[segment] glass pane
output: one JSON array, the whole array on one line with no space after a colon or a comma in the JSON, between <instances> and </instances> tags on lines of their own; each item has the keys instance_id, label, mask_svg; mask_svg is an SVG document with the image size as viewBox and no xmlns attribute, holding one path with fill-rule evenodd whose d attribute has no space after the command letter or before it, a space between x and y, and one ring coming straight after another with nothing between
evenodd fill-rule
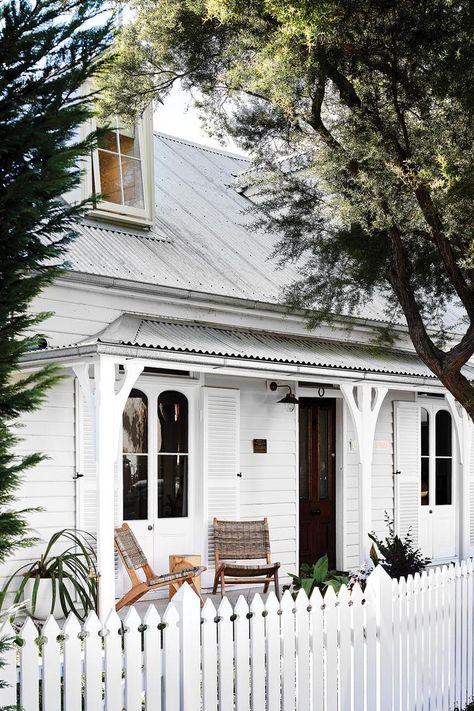
<instances>
[{"instance_id":1,"label":"glass pane","mask_svg":"<svg viewBox=\"0 0 474 711\"><path fill-rule=\"evenodd\" d=\"M436 438L435 436L436 444L436 456L452 456L452 432L451 417L450 413L445 410L439 410L436 415Z\"/></svg>"},{"instance_id":2,"label":"glass pane","mask_svg":"<svg viewBox=\"0 0 474 711\"><path fill-rule=\"evenodd\" d=\"M122 175L124 199L124 204L132 207L143 208L144 206L141 161L132 158L122 157Z\"/></svg>"},{"instance_id":3,"label":"glass pane","mask_svg":"<svg viewBox=\"0 0 474 711\"><path fill-rule=\"evenodd\" d=\"M421 456L429 456L429 417L428 412L425 408L421 408Z\"/></svg>"},{"instance_id":4,"label":"glass pane","mask_svg":"<svg viewBox=\"0 0 474 711\"><path fill-rule=\"evenodd\" d=\"M300 405L299 412L299 495L300 499L309 499L309 475L308 468L309 464L308 459L308 428L309 410L307 407Z\"/></svg>"},{"instance_id":5,"label":"glass pane","mask_svg":"<svg viewBox=\"0 0 474 711\"><path fill-rule=\"evenodd\" d=\"M158 401L158 452L181 453L186 453L188 450L188 402L186 397L181 393L174 391L167 391L160 394Z\"/></svg>"},{"instance_id":6,"label":"glass pane","mask_svg":"<svg viewBox=\"0 0 474 711\"><path fill-rule=\"evenodd\" d=\"M181 455L162 455L158 457L158 518L165 518L186 517L188 514L188 457Z\"/></svg>"},{"instance_id":7,"label":"glass pane","mask_svg":"<svg viewBox=\"0 0 474 711\"><path fill-rule=\"evenodd\" d=\"M124 520L140 520L148 518L148 459L147 455L137 455L123 454L123 516Z\"/></svg>"},{"instance_id":8,"label":"glass pane","mask_svg":"<svg viewBox=\"0 0 474 711\"><path fill-rule=\"evenodd\" d=\"M147 398L144 393L133 388L126 403L123 414L123 452L132 453L144 453L148 451L148 423Z\"/></svg>"},{"instance_id":9,"label":"glass pane","mask_svg":"<svg viewBox=\"0 0 474 711\"><path fill-rule=\"evenodd\" d=\"M121 127L119 131L120 151L122 155L132 156L136 158L140 158L140 150L138 138L136 134L135 126L130 127Z\"/></svg>"},{"instance_id":10,"label":"glass pane","mask_svg":"<svg viewBox=\"0 0 474 711\"><path fill-rule=\"evenodd\" d=\"M117 135L116 130L110 130L98 137L97 143L98 147L116 153L118 152Z\"/></svg>"},{"instance_id":11,"label":"glass pane","mask_svg":"<svg viewBox=\"0 0 474 711\"><path fill-rule=\"evenodd\" d=\"M319 412L319 499L327 499L329 494L328 477L329 459L328 424L328 410L320 409Z\"/></svg>"},{"instance_id":12,"label":"glass pane","mask_svg":"<svg viewBox=\"0 0 474 711\"><path fill-rule=\"evenodd\" d=\"M422 457L421 462L421 505L429 505L429 457Z\"/></svg>"},{"instance_id":13,"label":"glass pane","mask_svg":"<svg viewBox=\"0 0 474 711\"><path fill-rule=\"evenodd\" d=\"M117 204L122 204L119 165L119 156L100 150L98 152L100 180L100 191L104 196L107 201Z\"/></svg>"},{"instance_id":14,"label":"glass pane","mask_svg":"<svg viewBox=\"0 0 474 711\"><path fill-rule=\"evenodd\" d=\"M450 505L452 502L452 459L442 459L436 458L436 505Z\"/></svg>"}]
</instances>

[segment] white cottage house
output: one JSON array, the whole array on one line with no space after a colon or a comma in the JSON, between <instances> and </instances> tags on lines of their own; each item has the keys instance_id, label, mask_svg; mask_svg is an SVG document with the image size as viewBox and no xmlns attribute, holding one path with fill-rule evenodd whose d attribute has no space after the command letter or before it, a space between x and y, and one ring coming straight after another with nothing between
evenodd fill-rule
<instances>
[{"instance_id":1,"label":"white cottage house","mask_svg":"<svg viewBox=\"0 0 474 711\"><path fill-rule=\"evenodd\" d=\"M358 318L344 317L308 333L303 314L292 312L281 302L281 290L297 276L293 266L278 270L269 258L274 242L270 235L249 230L248 194L235 188L235 176L250 168L247 159L152 132L150 116L135 130L111 130L87 167L84 194L93 186L109 196L83 222L69 254L69 270L36 301L34 309L55 312L45 323L46 348L32 353L23 366L31 369L48 362L62 363L67 377L51 391L42 410L23 418L21 451L45 451L50 458L29 473L21 488L21 505L43 507L43 511L31 514L31 524L43 540L61 527L77 527L97 533L101 610L109 609L125 583L114 559L113 530L117 522L129 521L156 571L166 571L170 553L198 553L209 570L202 582L209 586L212 576L212 541L207 533L213 517L250 519L269 517L273 558L281 562L283 576L326 552L339 569L355 568L367 557L369 531L384 533L386 511L402 535L411 527L415 540L435 562L466 558L474 549L474 473L471 463L471 425L463 412L414 353L402 323L394 347L375 351L369 343L384 317L376 304ZM279 402L287 395L297 397L299 405ZM36 553L27 549L20 554L27 560Z\"/></svg>"}]
</instances>

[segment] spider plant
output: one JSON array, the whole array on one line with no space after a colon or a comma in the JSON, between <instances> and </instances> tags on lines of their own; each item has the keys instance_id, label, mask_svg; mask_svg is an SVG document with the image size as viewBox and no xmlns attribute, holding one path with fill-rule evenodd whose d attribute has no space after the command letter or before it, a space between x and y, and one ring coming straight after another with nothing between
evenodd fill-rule
<instances>
[{"instance_id":1,"label":"spider plant","mask_svg":"<svg viewBox=\"0 0 474 711\"><path fill-rule=\"evenodd\" d=\"M15 592L13 604L18 604L25 595L27 587L31 613L34 617L38 603L41 581L50 580L51 608L48 612L52 615L58 600L65 618L72 611L80 620L84 620L90 610L97 610L97 583L98 579L95 546L96 540L94 536L85 531L70 529L62 529L51 536L42 555L37 560L22 565L9 577L0 593L0 610L3 605L14 580L20 575L21 581ZM63 548L60 553L53 553L54 546Z\"/></svg>"}]
</instances>

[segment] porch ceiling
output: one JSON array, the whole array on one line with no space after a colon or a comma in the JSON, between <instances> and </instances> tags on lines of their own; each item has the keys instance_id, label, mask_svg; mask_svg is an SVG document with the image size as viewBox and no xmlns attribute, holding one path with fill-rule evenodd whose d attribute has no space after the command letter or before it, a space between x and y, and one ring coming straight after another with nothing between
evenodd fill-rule
<instances>
[{"instance_id":1,"label":"porch ceiling","mask_svg":"<svg viewBox=\"0 0 474 711\"><path fill-rule=\"evenodd\" d=\"M262 331L211 326L206 324L148 319L140 316L123 315L93 339L87 339L88 343L116 344L164 351L225 357L282 364L290 364L412 376L436 378L414 353L392 349L339 341L334 341ZM474 379L474 368L466 365L464 372L470 379Z\"/></svg>"}]
</instances>

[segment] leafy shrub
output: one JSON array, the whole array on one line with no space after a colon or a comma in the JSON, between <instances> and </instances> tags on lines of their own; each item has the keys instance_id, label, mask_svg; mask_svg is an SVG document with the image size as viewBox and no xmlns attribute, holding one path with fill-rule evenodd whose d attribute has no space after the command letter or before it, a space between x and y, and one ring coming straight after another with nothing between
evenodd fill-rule
<instances>
[{"instance_id":1,"label":"leafy shrub","mask_svg":"<svg viewBox=\"0 0 474 711\"><path fill-rule=\"evenodd\" d=\"M349 581L348 575L337 571L329 571L328 556L324 555L314 565L304 564L300 565L300 575L290 574L290 576L293 580L292 587L294 592L303 589L309 597L313 591L317 586L323 595L330 586L338 593L342 585L347 585Z\"/></svg>"},{"instance_id":2,"label":"leafy shrub","mask_svg":"<svg viewBox=\"0 0 474 711\"><path fill-rule=\"evenodd\" d=\"M380 564L392 578L398 578L421 572L425 569L430 562L430 559L423 556L419 548L415 547L410 529L404 539L394 533L394 523L386 513L385 519L388 529L388 534L384 540L378 538L375 533L368 534L374 545L372 545L370 556L375 566Z\"/></svg>"}]
</instances>

